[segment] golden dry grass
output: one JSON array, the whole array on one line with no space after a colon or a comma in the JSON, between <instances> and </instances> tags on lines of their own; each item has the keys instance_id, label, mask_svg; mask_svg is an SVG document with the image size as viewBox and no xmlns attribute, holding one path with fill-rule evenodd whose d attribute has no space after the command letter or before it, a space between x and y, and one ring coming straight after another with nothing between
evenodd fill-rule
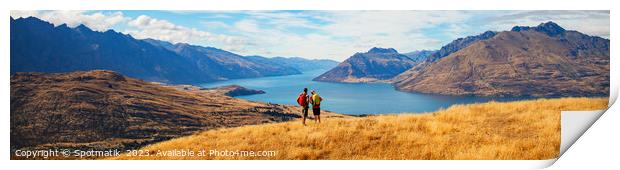
<instances>
[{"instance_id":1,"label":"golden dry grass","mask_svg":"<svg viewBox=\"0 0 620 170\"><path fill-rule=\"evenodd\" d=\"M559 155L560 135L560 111L577 110L598 110L607 108L608 98L564 98L562 99L544 99L503 103L499 102L492 102L480 104L455 105L447 109L427 114L409 114L374 116L357 118L335 118L325 119L321 125L311 123L305 127L298 121L212 130L151 145L141 149L149 150L149 154L155 154L157 150L164 151L176 149L189 149L197 152L204 149L208 152L213 149L234 151L238 150L255 151L272 150L277 152L274 157L166 157L160 156L152 157L130 157L124 156L111 159L432 159L442 160L447 159L527 159L534 160L555 158Z\"/></svg>"}]
</instances>

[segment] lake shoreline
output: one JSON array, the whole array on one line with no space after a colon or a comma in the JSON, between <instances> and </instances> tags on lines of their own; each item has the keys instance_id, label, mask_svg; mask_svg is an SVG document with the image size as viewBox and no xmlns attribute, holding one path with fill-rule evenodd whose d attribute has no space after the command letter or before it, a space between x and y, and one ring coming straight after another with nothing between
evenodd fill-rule
<instances>
[{"instance_id":1,"label":"lake shoreline","mask_svg":"<svg viewBox=\"0 0 620 170\"><path fill-rule=\"evenodd\" d=\"M203 88L211 88L229 85L239 85L251 89L262 90L266 93L247 96L237 96L236 98L257 102L296 105L295 99L304 87L310 90L315 90L326 100L322 104L322 109L329 110L339 113L345 113L351 115L390 114L431 112L457 104L479 103L491 101L512 101L532 98L520 97L486 97L464 96L455 96L415 93L398 91L390 83L351 83L329 82L315 81L312 79L327 70L325 69L319 69L305 72L297 75L277 76L231 80L200 84L199 86Z\"/></svg>"}]
</instances>

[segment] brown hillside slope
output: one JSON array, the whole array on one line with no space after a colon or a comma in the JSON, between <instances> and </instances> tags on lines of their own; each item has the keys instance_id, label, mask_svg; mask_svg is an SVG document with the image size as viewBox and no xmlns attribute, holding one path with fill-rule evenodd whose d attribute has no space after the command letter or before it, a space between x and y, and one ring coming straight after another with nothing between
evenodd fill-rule
<instances>
[{"instance_id":1,"label":"brown hillside slope","mask_svg":"<svg viewBox=\"0 0 620 170\"><path fill-rule=\"evenodd\" d=\"M155 144L142 148L149 151L150 157L132 157L124 156L110 159L550 159L558 156L560 144L560 111L573 110L597 110L607 108L608 98L564 98L562 99L546 99L501 103L495 102L465 105L455 105L445 110L421 115L411 114L376 116L357 118L343 118L325 119L321 125L311 124L307 127L302 126L297 122L291 122L214 130ZM164 152L174 150L187 149L197 152L201 150L236 151L275 151L275 157L221 157L209 156L203 157L157 156L158 151Z\"/></svg>"},{"instance_id":2,"label":"brown hillside slope","mask_svg":"<svg viewBox=\"0 0 620 170\"><path fill-rule=\"evenodd\" d=\"M57 74L33 73L17 73L11 77L11 98L10 131L11 149L27 148L100 149L111 149L136 148L150 143L190 134L198 131L219 128L286 121L300 117L296 107L247 101L233 98L209 91L194 90L190 91L180 90L170 87L126 77L111 71L89 71Z\"/></svg>"},{"instance_id":3,"label":"brown hillside slope","mask_svg":"<svg viewBox=\"0 0 620 170\"><path fill-rule=\"evenodd\" d=\"M553 23L546 23L536 27L516 27L511 31L500 32L492 38L475 43L433 63L417 66L403 73L394 79L396 88L403 91L442 94L448 95L511 96L603 96L609 94L609 40L598 37L588 36L575 31L566 31Z\"/></svg>"}]
</instances>

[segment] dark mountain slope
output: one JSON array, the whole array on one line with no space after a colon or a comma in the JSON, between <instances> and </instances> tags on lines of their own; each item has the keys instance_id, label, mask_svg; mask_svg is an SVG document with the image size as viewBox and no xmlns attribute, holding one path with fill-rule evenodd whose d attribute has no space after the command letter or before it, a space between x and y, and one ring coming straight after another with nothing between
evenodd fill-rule
<instances>
[{"instance_id":1,"label":"dark mountain slope","mask_svg":"<svg viewBox=\"0 0 620 170\"><path fill-rule=\"evenodd\" d=\"M82 25L75 28L70 28L63 24L55 27L51 24L33 17L11 20L11 74L18 72L67 72L79 70L110 69L134 77L139 77L151 81L190 83L197 82L214 81L211 77L204 73L194 71L190 61L179 57L170 51L155 47L145 42L134 39L130 36L109 30L105 32L95 32Z\"/></svg>"},{"instance_id":2,"label":"dark mountain slope","mask_svg":"<svg viewBox=\"0 0 620 170\"><path fill-rule=\"evenodd\" d=\"M164 41L148 40L138 40L130 36L110 30L103 32L93 31L83 25L73 28L62 25L55 27L51 24L33 17L15 19L11 18L11 74L19 72L60 72L83 71L99 69L113 70L126 75L143 79L149 81L155 81L176 84L190 84L229 79L299 74L298 70L293 69L279 65L269 65L250 61L239 55L211 47L204 47L185 44L172 44Z\"/></svg>"}]
</instances>

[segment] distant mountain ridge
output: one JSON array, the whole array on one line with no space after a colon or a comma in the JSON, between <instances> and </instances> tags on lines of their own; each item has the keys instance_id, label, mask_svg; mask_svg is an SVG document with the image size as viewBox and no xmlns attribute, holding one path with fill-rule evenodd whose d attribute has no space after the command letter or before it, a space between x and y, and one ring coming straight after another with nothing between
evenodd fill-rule
<instances>
[{"instance_id":1,"label":"distant mountain ridge","mask_svg":"<svg viewBox=\"0 0 620 170\"><path fill-rule=\"evenodd\" d=\"M300 71L306 71L320 69L328 69L334 67L339 63L337 61L326 59L309 59L298 57L265 57L256 55L244 56L238 55L230 52L215 48L211 47L206 47L198 46L182 43L173 44L169 42L159 40L151 39L144 39L144 41L148 42L156 46L159 46L175 52L182 56L189 57L193 57L196 55L200 55L200 52L207 55L203 57L211 57L210 54L220 54L213 57L216 60L222 60L220 56L225 55L225 57L229 57L238 60L245 60L258 63L276 66L284 66L277 69L282 69L282 71L291 74L300 74ZM188 52L187 48L190 48L195 51L200 51L195 54Z\"/></svg>"},{"instance_id":2,"label":"distant mountain ridge","mask_svg":"<svg viewBox=\"0 0 620 170\"><path fill-rule=\"evenodd\" d=\"M394 48L383 48L373 47L368 52L355 54L339 64L334 68L313 79L315 81L337 82L352 83L377 82L382 82L391 78L414 66L416 62L405 55L398 53Z\"/></svg>"},{"instance_id":3,"label":"distant mountain ridge","mask_svg":"<svg viewBox=\"0 0 620 170\"><path fill-rule=\"evenodd\" d=\"M205 47L181 43L173 44L168 42L150 39L143 40L157 46L162 47L174 52L179 55L184 57L195 63L199 70L217 75L220 75L219 80L244 78L248 78L268 76L277 76L297 74L301 74L300 71L292 67L275 63L263 62L265 61L246 57L223 50L211 47Z\"/></svg>"},{"instance_id":4,"label":"distant mountain ridge","mask_svg":"<svg viewBox=\"0 0 620 170\"><path fill-rule=\"evenodd\" d=\"M574 31L569 31L552 22L546 22L535 27L517 26L509 31L489 34L484 40L471 41L467 46L435 60L430 59L397 76L392 80L396 88L403 91L452 95L503 96L533 96L544 97L567 96L596 96L609 95L609 40L594 36L590 36Z\"/></svg>"},{"instance_id":5,"label":"distant mountain ridge","mask_svg":"<svg viewBox=\"0 0 620 170\"><path fill-rule=\"evenodd\" d=\"M417 51L414 51L406 53L403 54L405 55L414 61L418 62L426 60L427 58L437 52L437 50L421 50Z\"/></svg>"},{"instance_id":6,"label":"distant mountain ridge","mask_svg":"<svg viewBox=\"0 0 620 170\"><path fill-rule=\"evenodd\" d=\"M325 59L307 59L299 57L272 57L274 58L269 58L273 61L282 65L285 65L290 66L294 68L303 72L303 71L307 71L323 69L330 69L336 66L339 62L333 60Z\"/></svg>"},{"instance_id":7,"label":"distant mountain ridge","mask_svg":"<svg viewBox=\"0 0 620 170\"><path fill-rule=\"evenodd\" d=\"M64 24L56 26L52 24L34 17L22 18L15 19L11 17L10 27L11 55L10 70L11 74L19 72L60 72L83 71L101 69L112 70L128 76L147 80L175 84L192 84L239 78L246 78L300 74L300 71L290 66L284 65L278 62L267 64L258 62L230 52L215 48L198 46L182 43L174 44L167 42L150 39L142 40L136 39L131 36L110 30L103 32L94 31L83 25L71 28Z\"/></svg>"},{"instance_id":8,"label":"distant mountain ridge","mask_svg":"<svg viewBox=\"0 0 620 170\"><path fill-rule=\"evenodd\" d=\"M497 33L493 31L487 31L483 33L475 36L468 36L464 38L459 38L443 46L436 52L428 57L428 60L433 61L435 61L451 54L476 42L494 37Z\"/></svg>"}]
</instances>

